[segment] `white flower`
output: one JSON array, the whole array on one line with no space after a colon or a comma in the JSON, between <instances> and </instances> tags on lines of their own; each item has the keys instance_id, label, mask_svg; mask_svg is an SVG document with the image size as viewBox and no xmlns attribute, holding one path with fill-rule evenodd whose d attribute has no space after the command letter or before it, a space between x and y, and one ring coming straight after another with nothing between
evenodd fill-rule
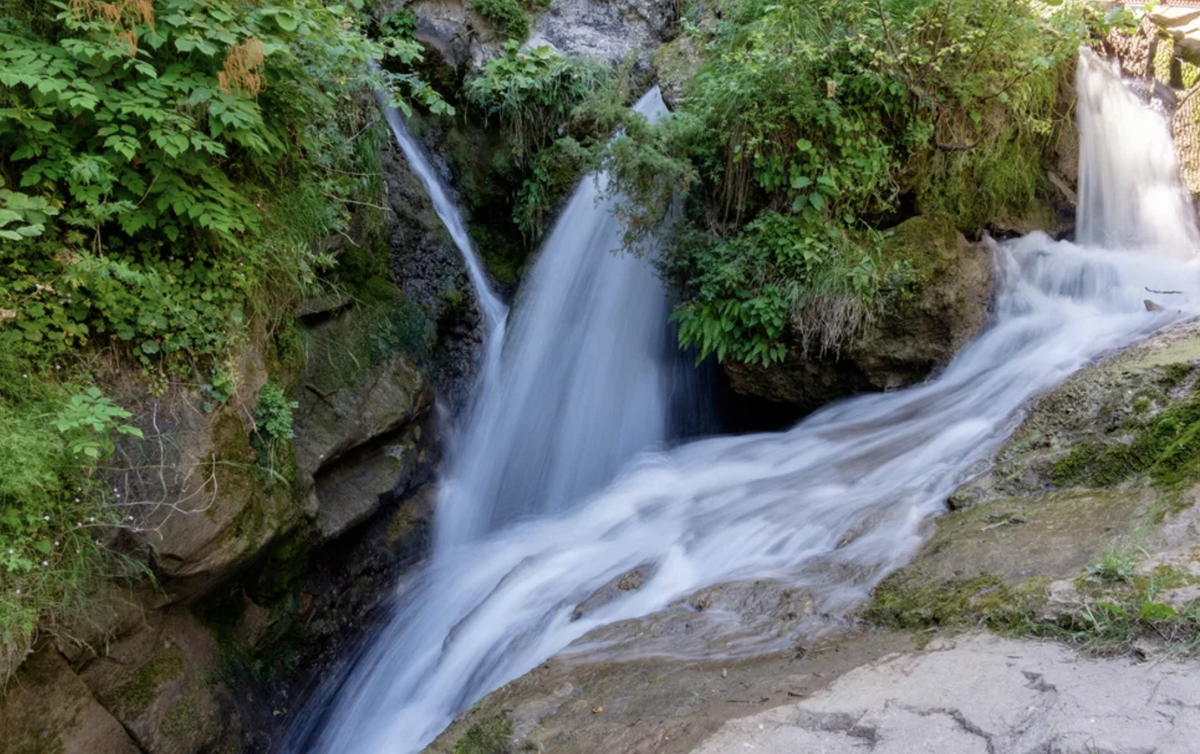
<instances>
[{"instance_id":1,"label":"white flower","mask_svg":"<svg viewBox=\"0 0 1200 754\"><path fill-rule=\"evenodd\" d=\"M51 518L47 515L48 516L44 516L44 520L47 521L51 520L49 519Z\"/></svg>"},{"instance_id":2,"label":"white flower","mask_svg":"<svg viewBox=\"0 0 1200 754\"><path fill-rule=\"evenodd\" d=\"M43 566L48 566L48 561L44 560L42 563Z\"/></svg>"}]
</instances>

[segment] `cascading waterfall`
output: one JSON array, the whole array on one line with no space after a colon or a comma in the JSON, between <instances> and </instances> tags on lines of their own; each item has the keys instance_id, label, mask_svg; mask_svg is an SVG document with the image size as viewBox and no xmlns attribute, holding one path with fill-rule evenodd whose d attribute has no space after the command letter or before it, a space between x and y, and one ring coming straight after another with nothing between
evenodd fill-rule
<instances>
[{"instance_id":1,"label":"cascading waterfall","mask_svg":"<svg viewBox=\"0 0 1200 754\"><path fill-rule=\"evenodd\" d=\"M451 238L463 257L471 282L479 301L488 330L487 340L496 352L503 341L508 309L494 291L472 246L469 235L457 207L450 197L429 160L413 139L397 110L387 106L381 97L380 102L395 139L413 171L426 189L436 212L450 234Z\"/></svg>"},{"instance_id":2,"label":"cascading waterfall","mask_svg":"<svg viewBox=\"0 0 1200 754\"><path fill-rule=\"evenodd\" d=\"M1155 249L1156 253L1190 257L1200 241L1193 218L1195 213L1190 198L1180 183L1177 156L1171 145L1170 125L1162 115L1143 105L1121 78L1118 67L1087 49L1081 51L1078 69L1080 152L1077 241L1088 247Z\"/></svg>"},{"instance_id":3,"label":"cascading waterfall","mask_svg":"<svg viewBox=\"0 0 1200 754\"><path fill-rule=\"evenodd\" d=\"M488 288L461 221L431 167L394 110L387 115L397 139L463 253L492 325L477 394L454 441L439 497L433 558L404 595L404 604L353 673L318 742L325 752L413 749L436 732L468 699L495 684L478 667L479 684L445 687L430 707L427 680L446 666L441 644L485 595L464 582L459 568L479 538L519 520L558 513L609 483L625 461L670 439L672 410L698 402L691 372L679 368L682 357L669 334L667 295L647 260L618 253L623 237L603 175L584 180L572 195L523 287L511 329L506 339L505 311ZM656 87L635 104L634 110L652 120L667 112ZM362 726L363 717L381 720L394 709L408 709L394 720L402 734Z\"/></svg>"},{"instance_id":4,"label":"cascading waterfall","mask_svg":"<svg viewBox=\"0 0 1200 754\"><path fill-rule=\"evenodd\" d=\"M656 612L708 585L773 578L808 591L822 610L839 610L861 601L880 578L912 556L922 541L922 524L943 509L946 496L981 466L1014 428L1021 406L1095 357L1185 316L1200 314L1200 277L1195 266L1178 255L1198 235L1190 215L1136 202L1142 190L1164 190L1163 165L1174 157L1169 134L1162 126L1136 134L1145 162L1127 162L1124 124L1146 117L1139 102L1110 87L1112 72L1086 56L1079 68L1079 116L1090 192L1080 206L1080 227L1101 229L1102 238L1084 245L1055 241L1040 233L993 246L999 280L994 324L934 380L905 391L859 397L828 407L784 433L705 440L639 458L605 489L553 515L526 519L464 544L449 538L383 635L360 660L319 739L318 750L409 754L418 751L464 707L600 626ZM637 566L650 566L645 584L577 617L573 608L602 586ZM704 617L725 635L771 641L770 635L746 630L743 616L713 611ZM1145 310L1145 287L1182 291L1170 310ZM675 634L670 645L641 651L713 651L713 645L688 647L689 634ZM746 647L723 641L724 652Z\"/></svg>"},{"instance_id":5,"label":"cascading waterfall","mask_svg":"<svg viewBox=\"0 0 1200 754\"><path fill-rule=\"evenodd\" d=\"M671 391L689 389L688 384L673 384L672 361L680 359L667 329L668 299L649 263L631 256L619 254L622 230L601 176L580 183L545 243L545 248L526 280L497 375L484 380L471 415L456 442L451 467L439 499L437 551L462 544L518 518L557 512L611 481L621 464L638 452L667 440ZM639 100L633 109L652 120L667 112L656 87Z\"/></svg>"}]
</instances>

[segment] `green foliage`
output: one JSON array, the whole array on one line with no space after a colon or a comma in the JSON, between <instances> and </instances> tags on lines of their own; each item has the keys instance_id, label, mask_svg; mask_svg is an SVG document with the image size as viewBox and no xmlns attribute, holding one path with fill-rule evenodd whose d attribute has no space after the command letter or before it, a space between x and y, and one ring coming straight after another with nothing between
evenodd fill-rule
<instances>
[{"instance_id":1,"label":"green foliage","mask_svg":"<svg viewBox=\"0 0 1200 754\"><path fill-rule=\"evenodd\" d=\"M1099 582L1122 583L1132 581L1135 573L1135 564L1132 558L1125 554L1111 553L1099 562L1090 564L1085 568L1090 579Z\"/></svg>"},{"instance_id":2,"label":"green foliage","mask_svg":"<svg viewBox=\"0 0 1200 754\"><path fill-rule=\"evenodd\" d=\"M299 407L298 402L288 400L283 390L275 382L268 382L260 390L254 416L257 431L272 442L285 442L293 439L293 410Z\"/></svg>"},{"instance_id":3,"label":"green foliage","mask_svg":"<svg viewBox=\"0 0 1200 754\"><path fill-rule=\"evenodd\" d=\"M69 439L68 449L71 453L98 460L110 456L115 449L110 435L115 431L120 434L143 438L143 433L138 427L117 421L133 416L129 412L116 405L96 387L90 387L84 392L72 395L65 406L55 415L54 427Z\"/></svg>"},{"instance_id":4,"label":"green foliage","mask_svg":"<svg viewBox=\"0 0 1200 754\"><path fill-rule=\"evenodd\" d=\"M781 336L797 322L806 351L822 352L854 340L895 268L870 262L875 244L870 230L888 226L906 200L922 210L948 213L960 228L976 231L1002 211L1023 212L1039 187L1042 161L1052 144L1058 79L1086 32L1081 4L1068 2L1051 7L1025 0L980 3L969 0L788 0L782 3L730 0L715 13L709 37L694 29L702 48L702 67L687 85L681 109L659 126L628 127L604 158L614 177L613 190L624 193L630 245L661 231L683 187L694 198L683 226L668 238L664 252L667 274L686 294L679 311L681 343L718 356L770 364L786 356Z\"/></svg>"},{"instance_id":5,"label":"green foliage","mask_svg":"<svg viewBox=\"0 0 1200 754\"><path fill-rule=\"evenodd\" d=\"M506 36L522 42L528 36L529 28L529 22L522 4L519 0L470 0L470 7L490 22L495 29Z\"/></svg>"},{"instance_id":6,"label":"green foliage","mask_svg":"<svg viewBox=\"0 0 1200 754\"><path fill-rule=\"evenodd\" d=\"M45 224L49 218L58 214L58 209L50 205L49 201L42 197L33 197L6 189L0 189L0 238L12 241L18 241L39 236L45 231Z\"/></svg>"},{"instance_id":7,"label":"green foliage","mask_svg":"<svg viewBox=\"0 0 1200 754\"><path fill-rule=\"evenodd\" d=\"M105 577L126 572L130 563L103 547L97 533L120 524L119 515L110 502L119 493L106 491L98 461L112 451L112 432L140 436L140 431L119 421L130 416L93 388L78 392L71 384L37 376L30 364L0 351L0 459L0 650L7 655L17 654L31 641L40 619L47 617L61 624L86 614L98 583Z\"/></svg>"},{"instance_id":8,"label":"green foliage","mask_svg":"<svg viewBox=\"0 0 1200 754\"><path fill-rule=\"evenodd\" d=\"M375 87L434 106L441 101L410 74L371 73L367 61L395 54L412 61L420 52L413 40L370 42L361 32L353 7L303 0L284 4L164 0L106 5L90 0L68 3L55 0L0 21L0 178L9 185L0 196L0 231L15 233L0 250L0 345L36 359L99 342L117 341L146 363L174 354L216 356L245 321L247 303L260 299L254 294L288 290L292 296L334 260L313 248L328 233L346 233L349 200L365 188L358 141L363 129L353 121L358 94ZM314 222L296 225L281 216L298 201L307 204Z\"/></svg>"},{"instance_id":9,"label":"green foliage","mask_svg":"<svg viewBox=\"0 0 1200 754\"><path fill-rule=\"evenodd\" d=\"M256 446L260 456L260 467L264 472L268 486L278 482L290 482L293 476L294 457L292 443L294 437L293 424L293 411L300 406L297 401L290 401L281 387L273 382L268 382L260 389L253 417L256 429Z\"/></svg>"},{"instance_id":10,"label":"green foliage","mask_svg":"<svg viewBox=\"0 0 1200 754\"><path fill-rule=\"evenodd\" d=\"M495 116L503 127L513 166L521 178L512 216L514 222L526 238L535 239L540 236L548 211L576 180L590 157L576 136L588 141L607 136L616 119L599 116L594 106L611 96L617 81L609 69L587 60L563 58L549 46L523 47L515 40L505 44L505 56L488 61L464 89L468 102L482 109L486 120ZM585 128L571 128L586 123Z\"/></svg>"},{"instance_id":11,"label":"green foliage","mask_svg":"<svg viewBox=\"0 0 1200 754\"><path fill-rule=\"evenodd\" d=\"M0 639L7 654L29 642L39 622L57 626L85 611L98 582L135 566L107 547L120 527L136 528L107 477L119 436L139 436L126 413L82 375L65 380L82 354L102 350L142 363L154 394L162 394L167 373L200 384L206 411L224 405L236 391L230 348L247 342L251 320L271 334L290 318L300 300L325 290L341 244L375 243L380 235L379 127L372 94L381 90L403 108L412 100L441 113L453 110L414 73L377 70L369 62L386 59L410 66L420 61L421 48L397 19L373 42L361 26L362 0L331 4L318 0L37 0L0 0L0 438ZM275 386L259 405L266 464L273 472L288 461L291 406Z\"/></svg>"}]
</instances>

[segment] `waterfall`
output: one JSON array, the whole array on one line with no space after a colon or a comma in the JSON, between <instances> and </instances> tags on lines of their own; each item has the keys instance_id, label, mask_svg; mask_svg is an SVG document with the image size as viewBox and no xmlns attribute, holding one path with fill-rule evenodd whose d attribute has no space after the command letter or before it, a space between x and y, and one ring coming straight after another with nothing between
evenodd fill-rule
<instances>
[{"instance_id":1,"label":"waterfall","mask_svg":"<svg viewBox=\"0 0 1200 754\"><path fill-rule=\"evenodd\" d=\"M417 579L393 618L357 662L315 744L316 751L413 754L434 737L460 710L601 626L657 612L705 587L728 582L774 579L808 592L819 610L836 612L860 603L884 575L911 558L923 542L922 525L944 509L946 497L984 463L1012 431L1025 404L1099 355L1144 337L1159 327L1200 312L1200 280L1190 258L1197 232L1190 215L1135 200L1144 192L1180 193L1176 178L1166 181L1161 161L1129 162L1117 147L1127 123L1149 119L1139 102L1111 86L1111 72L1086 57L1080 67L1079 114L1089 190L1079 222L1099 235L1082 245L1055 241L1040 232L993 247L998 281L994 323L935 379L911 389L850 399L823 409L784 433L713 438L639 456L607 486L566 507L567 496L595 487L595 479L559 493L553 467L526 471L540 481L535 505L521 497L529 479L481 472L478 483L498 486L469 493L493 498L493 505L439 544L439 555ZM753 617L712 609L689 617L699 629L666 635L660 645L640 641L638 651L676 654L760 651L795 639L753 624ZM640 565L646 574L643 585L579 615L574 608L597 590ZM597 226L596 218L577 206L554 233L578 243ZM606 378L629 384L634 373L601 352L571 351L567 358L592 358ZM567 421L592 421L596 415L557 408L564 395L534 390L513 407L537 406L539 396ZM1169 133L1159 124L1138 134L1144 154L1162 156L1171 149ZM597 424L575 429L599 447L620 445L600 434L624 425L603 415ZM1143 301L1145 288L1181 290L1171 309L1146 311ZM573 453L534 449L531 462L581 462ZM522 315L534 319L546 314L531 301ZM486 442L487 420L477 417L478 442ZM566 283L548 271L531 281ZM523 452L500 446L494 451L520 459ZM593 332L576 331L573 338L587 340ZM527 322L530 334L545 322Z\"/></svg>"},{"instance_id":2,"label":"waterfall","mask_svg":"<svg viewBox=\"0 0 1200 754\"><path fill-rule=\"evenodd\" d=\"M380 101L387 121L400 148L412 169L425 188L437 214L442 221L463 258L487 325L487 341L497 349L503 341L508 309L494 291L474 250L460 213L427 157L413 139L397 110L386 105L381 96Z\"/></svg>"},{"instance_id":3,"label":"waterfall","mask_svg":"<svg viewBox=\"0 0 1200 754\"><path fill-rule=\"evenodd\" d=\"M558 512L611 481L622 462L668 438L672 361L680 359L668 331L669 301L649 263L630 255L619 253L622 231L602 176L583 180L569 200L525 282L498 372L481 382L476 404L453 448L450 470L439 499L437 550L468 542L515 519ZM640 99L633 109L653 120L666 111L656 87Z\"/></svg>"},{"instance_id":4,"label":"waterfall","mask_svg":"<svg viewBox=\"0 0 1200 754\"><path fill-rule=\"evenodd\" d=\"M1142 105L1133 91L1122 81L1118 66L1085 49L1080 54L1077 75L1080 152L1077 241L1085 246L1154 248L1160 253L1188 256L1200 245L1191 199L1179 182L1179 167L1168 121L1157 112Z\"/></svg>"},{"instance_id":5,"label":"waterfall","mask_svg":"<svg viewBox=\"0 0 1200 754\"><path fill-rule=\"evenodd\" d=\"M489 320L489 343L476 394L450 450L448 467L439 492L434 550L430 565L413 580L399 609L349 678L317 744L322 752L414 750L442 727L461 706L495 684L479 667L489 659L468 654L468 676L431 692L430 681L454 661L442 648L486 595L488 584L463 573L480 539L516 522L560 514L610 482L623 464L640 452L656 449L671 437L671 412L698 402L691 370L680 370L682 360L668 326L668 296L647 260L621 252L622 232L604 175L586 178L575 190L522 287L510 329L506 324L507 311L490 290L455 207L396 112L388 110L388 122L463 254ZM638 101L633 110L654 121L667 111L656 86ZM389 710L408 710L389 722Z\"/></svg>"}]
</instances>

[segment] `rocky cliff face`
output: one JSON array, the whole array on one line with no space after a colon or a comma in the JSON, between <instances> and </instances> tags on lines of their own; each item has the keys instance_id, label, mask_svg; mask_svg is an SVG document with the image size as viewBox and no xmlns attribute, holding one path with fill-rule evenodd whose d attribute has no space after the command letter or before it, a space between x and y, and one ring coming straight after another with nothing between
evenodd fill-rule
<instances>
[{"instance_id":1,"label":"rocky cliff face","mask_svg":"<svg viewBox=\"0 0 1200 754\"><path fill-rule=\"evenodd\" d=\"M129 524L108 536L113 552L142 561L154 580L140 578L97 595L91 621L50 630L9 685L0 708L0 740L13 752L163 753L268 751L306 686L328 669L365 623L400 573L423 557L436 492L431 484L439 458L435 394L450 404L462 403L474 375L480 341L478 309L462 261L402 155L390 148L383 153L388 213L375 250L357 219L344 252L379 256L376 275L361 285L359 294L305 303L297 313L297 324L278 333L255 332L222 367L231 387L220 401L211 387L171 384L163 395L114 366L105 379L118 402L135 410L147 440L123 449L129 470L113 483L131 502ZM268 382L282 386L294 402L294 442L269 450L254 422L259 393Z\"/></svg>"}]
</instances>

